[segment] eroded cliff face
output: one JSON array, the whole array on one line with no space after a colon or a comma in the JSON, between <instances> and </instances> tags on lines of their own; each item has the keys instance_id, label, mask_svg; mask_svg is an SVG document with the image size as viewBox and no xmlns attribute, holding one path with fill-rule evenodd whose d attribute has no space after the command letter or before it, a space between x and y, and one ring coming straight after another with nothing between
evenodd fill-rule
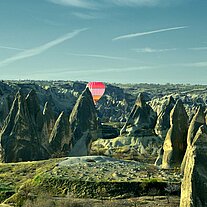
<instances>
[{"instance_id":1,"label":"eroded cliff face","mask_svg":"<svg viewBox=\"0 0 207 207\"><path fill-rule=\"evenodd\" d=\"M128 119L122 129L120 133L122 135L126 135L124 134L135 136L145 136L154 134L154 129L156 122L157 116L156 114L148 104L146 103L144 95L141 93L140 93L134 106L130 114Z\"/></svg>"},{"instance_id":2,"label":"eroded cliff face","mask_svg":"<svg viewBox=\"0 0 207 207\"><path fill-rule=\"evenodd\" d=\"M49 137L49 146L53 157L61 157L68 156L69 153L71 149L70 147L71 143L70 125L69 124L68 116L66 116L64 112L62 112L57 119L55 123L52 131Z\"/></svg>"},{"instance_id":3,"label":"eroded cliff face","mask_svg":"<svg viewBox=\"0 0 207 207\"><path fill-rule=\"evenodd\" d=\"M70 118L62 111L56 119L54 112L47 101L42 112L36 92L32 89L27 95L20 90L16 95L14 101L5 122L0 135L1 145L1 160L4 162L12 162L36 160L46 159L52 157L59 157L71 155L77 156L80 155L88 155L91 143L93 140L97 139L98 127L96 111L90 91L86 88L79 98L71 113Z\"/></svg>"},{"instance_id":4,"label":"eroded cliff face","mask_svg":"<svg viewBox=\"0 0 207 207\"><path fill-rule=\"evenodd\" d=\"M49 158L49 153L45 145L42 144L44 137L42 137L43 117L38 103L38 99L35 92L31 91L26 97L20 91L16 95L10 111L7 117L1 132L0 137L1 142L2 154L1 158L3 162L13 162L20 161L37 160Z\"/></svg>"},{"instance_id":5,"label":"eroded cliff face","mask_svg":"<svg viewBox=\"0 0 207 207\"><path fill-rule=\"evenodd\" d=\"M207 164L206 159L207 161L207 153L206 155L207 147L207 125L203 125L199 127L199 128L186 152L186 161L187 165L185 165L184 171L184 175L181 187L181 192L180 207L202 207L207 206L207 196L206 198L207 192Z\"/></svg>"},{"instance_id":6,"label":"eroded cliff face","mask_svg":"<svg viewBox=\"0 0 207 207\"><path fill-rule=\"evenodd\" d=\"M180 167L182 161L187 147L187 139L188 121L188 117L182 102L181 100L178 100L175 105L170 114L170 128L167 133L163 146L164 154L163 152L162 168L165 168Z\"/></svg>"},{"instance_id":7,"label":"eroded cliff face","mask_svg":"<svg viewBox=\"0 0 207 207\"><path fill-rule=\"evenodd\" d=\"M86 88L80 96L77 101L71 113L69 120L70 125L71 141L71 148L70 155L82 156L83 155L88 155L90 150L91 143L97 139L97 133L98 129L97 116L95 106L93 101L92 96L88 88Z\"/></svg>"},{"instance_id":8,"label":"eroded cliff face","mask_svg":"<svg viewBox=\"0 0 207 207\"><path fill-rule=\"evenodd\" d=\"M7 84L0 81L0 131L3 126L3 123L7 116L9 112L12 105L13 99L14 99L13 94L13 92Z\"/></svg>"},{"instance_id":9,"label":"eroded cliff face","mask_svg":"<svg viewBox=\"0 0 207 207\"><path fill-rule=\"evenodd\" d=\"M116 156L114 157L121 156L132 156L138 158L138 159L144 156L148 157L155 156L158 150L162 144L162 140L155 134L154 129L157 117L155 112L152 109L146 102L146 98L144 94L140 93L138 97L136 102L126 122L120 132L120 136L112 139L99 139L93 143L92 148L92 153L97 153L98 155L101 151L104 155Z\"/></svg>"},{"instance_id":10,"label":"eroded cliff face","mask_svg":"<svg viewBox=\"0 0 207 207\"><path fill-rule=\"evenodd\" d=\"M187 140L187 148L190 147L197 132L200 126L205 124L205 114L204 112L205 108L201 106L199 106L197 110L197 111L193 117L191 121L188 129ZM186 164L187 154L186 152L182 162L181 167L181 173L184 173L184 169Z\"/></svg>"},{"instance_id":11,"label":"eroded cliff face","mask_svg":"<svg viewBox=\"0 0 207 207\"><path fill-rule=\"evenodd\" d=\"M171 96L170 96L167 101L167 102L163 104L160 112L158 116L156 124L155 129L156 134L162 138L165 139L168 129L169 131L170 125L170 113L173 108L175 104L175 101L173 97Z\"/></svg>"}]
</instances>

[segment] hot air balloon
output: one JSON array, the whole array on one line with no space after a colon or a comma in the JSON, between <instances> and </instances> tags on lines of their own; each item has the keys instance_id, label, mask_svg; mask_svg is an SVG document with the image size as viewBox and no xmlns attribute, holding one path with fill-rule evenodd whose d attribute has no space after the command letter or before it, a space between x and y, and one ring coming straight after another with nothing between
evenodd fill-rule
<instances>
[{"instance_id":1,"label":"hot air balloon","mask_svg":"<svg viewBox=\"0 0 207 207\"><path fill-rule=\"evenodd\" d=\"M92 95L94 103L96 104L99 99L101 98L105 91L105 85L101 82L89 82L87 85L87 86L89 89Z\"/></svg>"}]
</instances>

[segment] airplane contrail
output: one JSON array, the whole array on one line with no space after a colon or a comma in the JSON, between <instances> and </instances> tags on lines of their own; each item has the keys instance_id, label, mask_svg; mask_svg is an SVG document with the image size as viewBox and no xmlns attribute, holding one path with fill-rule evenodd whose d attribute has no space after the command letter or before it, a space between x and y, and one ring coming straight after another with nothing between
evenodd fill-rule
<instances>
[{"instance_id":1,"label":"airplane contrail","mask_svg":"<svg viewBox=\"0 0 207 207\"><path fill-rule=\"evenodd\" d=\"M15 50L20 51L24 51L25 49L13 47L4 46L0 46L0 48L4 49Z\"/></svg>"},{"instance_id":2,"label":"airplane contrail","mask_svg":"<svg viewBox=\"0 0 207 207\"><path fill-rule=\"evenodd\" d=\"M112 40L116 40L127 39L136 37L140 36L149 35L151 34L164 32L169 31L183 29L188 28L188 26L182 26L178 27L175 27L162 29L150 31L146 32L136 33L124 35L113 38Z\"/></svg>"},{"instance_id":3,"label":"airplane contrail","mask_svg":"<svg viewBox=\"0 0 207 207\"><path fill-rule=\"evenodd\" d=\"M25 50L17 54L2 61L0 61L0 67L2 67L17 61L23 59L38 55L51 48L69 39L71 39L78 35L80 33L87 30L87 28L82 29L76 30L75 30L72 32L65 34L65 35L58 38L40 46L33 48Z\"/></svg>"},{"instance_id":4,"label":"airplane contrail","mask_svg":"<svg viewBox=\"0 0 207 207\"><path fill-rule=\"evenodd\" d=\"M118 60L124 60L129 59L125 57L111 56L97 54L83 54L71 53L67 53L70 55L84 57L101 58L105 59Z\"/></svg>"}]
</instances>

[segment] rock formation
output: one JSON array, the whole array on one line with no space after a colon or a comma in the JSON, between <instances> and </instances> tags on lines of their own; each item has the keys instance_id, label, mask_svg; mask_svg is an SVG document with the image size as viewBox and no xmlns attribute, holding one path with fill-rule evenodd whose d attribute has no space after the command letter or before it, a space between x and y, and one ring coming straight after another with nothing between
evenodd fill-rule
<instances>
[{"instance_id":1,"label":"rock formation","mask_svg":"<svg viewBox=\"0 0 207 207\"><path fill-rule=\"evenodd\" d=\"M0 129L2 128L3 124L3 123L9 112L11 106L10 105L10 101L11 103L10 99L12 99L8 96L4 96L0 97Z\"/></svg>"},{"instance_id":2,"label":"rock formation","mask_svg":"<svg viewBox=\"0 0 207 207\"><path fill-rule=\"evenodd\" d=\"M182 161L187 147L187 137L188 121L188 117L182 102L181 100L178 100L172 110L170 114L170 128L167 133L163 146L164 154L163 153L162 168L180 167Z\"/></svg>"},{"instance_id":3,"label":"rock formation","mask_svg":"<svg viewBox=\"0 0 207 207\"><path fill-rule=\"evenodd\" d=\"M129 156L133 158L131 159L138 158L142 158L144 154L146 159L151 156L153 156L156 154L162 143L162 140L156 135L154 131L154 127L156 122L156 113L152 109L146 102L146 94L145 96L141 93L138 98L131 112L127 121L121 130L120 136L112 139L99 139L93 143L92 148L92 153L114 156Z\"/></svg>"},{"instance_id":4,"label":"rock formation","mask_svg":"<svg viewBox=\"0 0 207 207\"><path fill-rule=\"evenodd\" d=\"M79 156L88 155L90 150L91 143L96 139L97 139L97 131L98 127L96 110L94 104L91 93L90 92L88 88L86 88L80 96L77 101L71 113L69 120L70 125L71 141L71 148L70 155L73 156Z\"/></svg>"},{"instance_id":5,"label":"rock formation","mask_svg":"<svg viewBox=\"0 0 207 207\"><path fill-rule=\"evenodd\" d=\"M204 107L200 106L197 111L195 115L194 115L192 119L188 130L187 139L187 147L191 146L193 140L198 130L201 125L205 124L205 120ZM182 162L181 169L182 174L184 171L184 170L186 163L186 155L188 154L185 154L185 155Z\"/></svg>"},{"instance_id":6,"label":"rock formation","mask_svg":"<svg viewBox=\"0 0 207 207\"><path fill-rule=\"evenodd\" d=\"M205 107L199 106L196 113L193 117L190 124L188 131L187 142L188 145L191 145L196 133L197 133L197 132L199 128L199 127L205 123L205 119L204 108Z\"/></svg>"},{"instance_id":7,"label":"rock formation","mask_svg":"<svg viewBox=\"0 0 207 207\"><path fill-rule=\"evenodd\" d=\"M49 158L49 154L46 148L42 143L44 138L41 136L43 123L43 117L39 106L37 97L35 92L33 90L25 97L19 92L17 93L14 101L8 116L7 117L3 127L0 135L1 145L1 155L2 153L1 160L4 162L13 162L20 161L37 160Z\"/></svg>"},{"instance_id":8,"label":"rock formation","mask_svg":"<svg viewBox=\"0 0 207 207\"><path fill-rule=\"evenodd\" d=\"M171 95L166 102L166 103L163 104L160 114L158 116L155 128L155 131L157 135L164 139L166 136L168 129L169 131L170 125L170 113L175 104L175 101L173 97Z\"/></svg>"},{"instance_id":9,"label":"rock formation","mask_svg":"<svg viewBox=\"0 0 207 207\"><path fill-rule=\"evenodd\" d=\"M163 147L161 147L158 152L158 156L155 162L155 165L159 167L160 166L162 165L163 156L164 152Z\"/></svg>"},{"instance_id":10,"label":"rock formation","mask_svg":"<svg viewBox=\"0 0 207 207\"><path fill-rule=\"evenodd\" d=\"M15 94L12 93L12 91L9 86L2 81L0 81L0 131L3 125L3 123L7 116L10 110L14 97Z\"/></svg>"},{"instance_id":11,"label":"rock formation","mask_svg":"<svg viewBox=\"0 0 207 207\"><path fill-rule=\"evenodd\" d=\"M204 113L205 113L205 120L207 126L207 108Z\"/></svg>"},{"instance_id":12,"label":"rock formation","mask_svg":"<svg viewBox=\"0 0 207 207\"><path fill-rule=\"evenodd\" d=\"M50 137L56 121L56 116L51 106L50 102L46 102L43 109L43 117L44 121L43 130L45 133L45 135L44 136L48 138L48 137ZM48 143L48 139L47 139L46 143Z\"/></svg>"},{"instance_id":13,"label":"rock formation","mask_svg":"<svg viewBox=\"0 0 207 207\"><path fill-rule=\"evenodd\" d=\"M207 147L207 129L206 125L202 125L198 130L193 140L191 145L188 148L186 152L187 156L186 158L186 162L188 163L185 167L184 172L184 176L181 187L181 192L180 207L203 207L207 206L207 196L206 198L207 192L207 161L206 163L207 157L207 153L206 155Z\"/></svg>"},{"instance_id":14,"label":"rock formation","mask_svg":"<svg viewBox=\"0 0 207 207\"><path fill-rule=\"evenodd\" d=\"M120 134L123 135L128 134L126 135L139 136L146 136L154 134L154 129L156 121L156 114L152 109L146 102L142 93L140 93L136 102L130 114L128 119L125 124L121 130Z\"/></svg>"},{"instance_id":15,"label":"rock formation","mask_svg":"<svg viewBox=\"0 0 207 207\"><path fill-rule=\"evenodd\" d=\"M41 110L38 98L36 92L32 89L27 95L25 90L19 91L16 95L9 113L0 134L0 148L1 160L4 162L13 162L46 159L50 157L59 157L71 155L77 156L80 155L88 155L91 143L91 142L97 138L98 125L96 111L90 91L89 91L87 87L79 98L71 113L69 120L65 112L60 113L57 119L49 103L46 101L43 111Z\"/></svg>"},{"instance_id":16,"label":"rock formation","mask_svg":"<svg viewBox=\"0 0 207 207\"><path fill-rule=\"evenodd\" d=\"M100 137L106 139L114 138L118 136L119 136L119 132L118 127L115 127L110 125L104 124L100 124L99 129L100 133Z\"/></svg>"},{"instance_id":17,"label":"rock formation","mask_svg":"<svg viewBox=\"0 0 207 207\"><path fill-rule=\"evenodd\" d=\"M69 124L68 117L62 112L57 119L55 123L49 139L49 143L53 157L59 157L68 156L70 149L71 138Z\"/></svg>"}]
</instances>

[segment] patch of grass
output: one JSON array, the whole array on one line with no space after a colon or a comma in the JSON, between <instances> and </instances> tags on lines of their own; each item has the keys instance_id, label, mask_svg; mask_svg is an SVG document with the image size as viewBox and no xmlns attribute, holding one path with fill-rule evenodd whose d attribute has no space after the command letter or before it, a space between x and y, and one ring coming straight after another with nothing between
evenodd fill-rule
<instances>
[{"instance_id":1,"label":"patch of grass","mask_svg":"<svg viewBox=\"0 0 207 207\"><path fill-rule=\"evenodd\" d=\"M35 175L53 168L57 162L59 160L63 160L61 159L50 159L52 160L39 161L29 162L9 163L0 163L0 202L1 202L8 198L16 192L17 192L20 187L26 182L34 177Z\"/></svg>"},{"instance_id":2,"label":"patch of grass","mask_svg":"<svg viewBox=\"0 0 207 207\"><path fill-rule=\"evenodd\" d=\"M47 192L52 197L64 197L69 196L83 198L95 198L99 199L120 198L120 199L145 195L152 195L154 201L154 197L158 195L166 195L165 191L167 182L163 182L162 178L157 173L156 168L152 165L140 164L131 166L130 161L125 161L125 163L117 164L115 168L114 163L108 163L102 164L91 162L85 163L82 165L72 166L59 166L56 164L66 158L53 159L44 161L25 162L19 163L0 164L0 198L2 202L5 198L7 203L15 203L15 206L20 206L24 205L25 201L29 200L31 205L43 192ZM174 173L173 171L169 171L170 174ZM50 202L47 205L52 205Z\"/></svg>"},{"instance_id":3,"label":"patch of grass","mask_svg":"<svg viewBox=\"0 0 207 207\"><path fill-rule=\"evenodd\" d=\"M74 180L68 179L64 177L62 178L59 176L52 176L48 173L44 173L35 177L33 181L34 186L41 192L47 190L47 192L54 196L64 196L71 193L74 197L87 198L101 198L124 197L130 197L144 195L148 195L150 188L157 189L158 195L165 195L164 190L167 184L164 182L159 182L159 180L154 178L152 179L147 179L146 181L138 182L119 182L115 181L107 182L95 182L88 181Z\"/></svg>"}]
</instances>

